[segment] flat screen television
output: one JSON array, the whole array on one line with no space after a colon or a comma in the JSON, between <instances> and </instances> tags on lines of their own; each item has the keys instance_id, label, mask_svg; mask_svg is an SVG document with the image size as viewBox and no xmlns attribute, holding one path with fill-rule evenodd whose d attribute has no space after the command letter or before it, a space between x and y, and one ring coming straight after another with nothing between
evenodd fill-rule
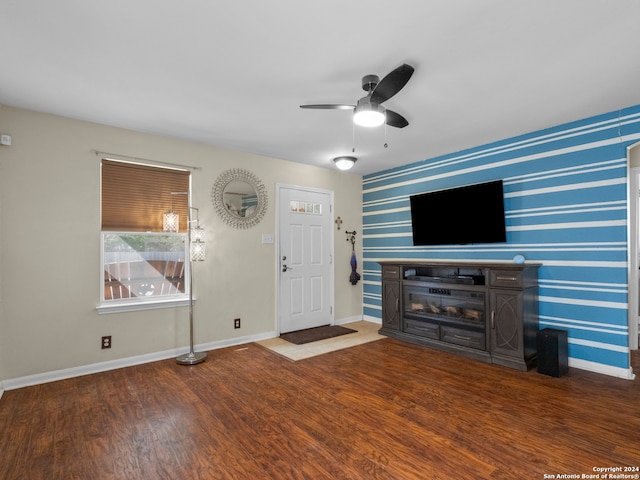
<instances>
[{"instance_id":1,"label":"flat screen television","mask_svg":"<svg viewBox=\"0 0 640 480\"><path fill-rule=\"evenodd\" d=\"M450 245L506 242L505 216L502 179L489 182L418 194L410 197L411 215L414 245Z\"/></svg>"}]
</instances>

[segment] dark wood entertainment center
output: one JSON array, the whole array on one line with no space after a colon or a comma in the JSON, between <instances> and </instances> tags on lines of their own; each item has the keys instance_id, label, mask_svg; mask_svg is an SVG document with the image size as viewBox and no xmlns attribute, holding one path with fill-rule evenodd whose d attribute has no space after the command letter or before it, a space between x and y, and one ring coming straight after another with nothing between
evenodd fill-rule
<instances>
[{"instance_id":1,"label":"dark wood entertainment center","mask_svg":"<svg viewBox=\"0 0 640 480\"><path fill-rule=\"evenodd\" d=\"M525 371L536 363L536 336L538 329L538 264L463 262L459 263L430 261L418 262L402 262L386 261L380 263L382 270L382 326L380 334L406 341Z\"/></svg>"}]
</instances>

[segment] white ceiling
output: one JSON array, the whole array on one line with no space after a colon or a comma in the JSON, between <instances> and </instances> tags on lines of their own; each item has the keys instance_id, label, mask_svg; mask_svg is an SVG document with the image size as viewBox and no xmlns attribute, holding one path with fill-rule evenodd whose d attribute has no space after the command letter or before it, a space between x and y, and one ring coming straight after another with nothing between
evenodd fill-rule
<instances>
[{"instance_id":1,"label":"white ceiling","mask_svg":"<svg viewBox=\"0 0 640 480\"><path fill-rule=\"evenodd\" d=\"M222 147L332 168L331 158L355 150L359 160L352 172L367 174L629 106L640 104L640 1L636 0L366 0L237 0L233 1L197 0L0 0L0 103L115 126L195 141ZM364 94L360 77L371 73L382 77L404 62L415 66L415 74L403 90L383 105L404 115L411 124L405 128L355 129L355 138L350 110L302 110L300 103L353 103Z\"/></svg>"}]
</instances>

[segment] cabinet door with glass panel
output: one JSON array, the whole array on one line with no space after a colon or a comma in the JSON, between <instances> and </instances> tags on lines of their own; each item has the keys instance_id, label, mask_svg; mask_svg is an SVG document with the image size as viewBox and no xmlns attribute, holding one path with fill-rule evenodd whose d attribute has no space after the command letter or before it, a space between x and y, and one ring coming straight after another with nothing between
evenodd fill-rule
<instances>
[{"instance_id":1,"label":"cabinet door with glass panel","mask_svg":"<svg viewBox=\"0 0 640 480\"><path fill-rule=\"evenodd\" d=\"M406 316L419 318L424 317L458 325L465 325L484 329L485 293L481 291L458 290L449 288L406 286L404 290L404 312Z\"/></svg>"}]
</instances>

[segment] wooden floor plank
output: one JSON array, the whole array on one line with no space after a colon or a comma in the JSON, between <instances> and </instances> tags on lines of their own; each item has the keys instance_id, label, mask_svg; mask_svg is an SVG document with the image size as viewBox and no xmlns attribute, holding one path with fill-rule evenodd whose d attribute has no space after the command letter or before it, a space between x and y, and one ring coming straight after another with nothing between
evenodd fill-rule
<instances>
[{"instance_id":1,"label":"wooden floor plank","mask_svg":"<svg viewBox=\"0 0 640 480\"><path fill-rule=\"evenodd\" d=\"M0 402L0 479L46 479L272 479L543 479L544 475L589 474L598 466L640 466L640 380L630 381L573 369L561 379L491 365L387 338L294 363L256 344L211 351L205 363L193 366L176 365L173 359L6 392Z\"/></svg>"}]
</instances>

